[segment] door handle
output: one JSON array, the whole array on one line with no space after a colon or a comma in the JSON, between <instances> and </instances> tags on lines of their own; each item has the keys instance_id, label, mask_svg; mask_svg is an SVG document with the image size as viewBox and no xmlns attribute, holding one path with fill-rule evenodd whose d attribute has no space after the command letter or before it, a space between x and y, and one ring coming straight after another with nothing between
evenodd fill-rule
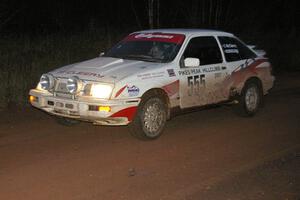
<instances>
[{"instance_id":1,"label":"door handle","mask_svg":"<svg viewBox=\"0 0 300 200\"><path fill-rule=\"evenodd\" d=\"M222 66L221 68L222 70L226 70L228 68L226 66Z\"/></svg>"}]
</instances>

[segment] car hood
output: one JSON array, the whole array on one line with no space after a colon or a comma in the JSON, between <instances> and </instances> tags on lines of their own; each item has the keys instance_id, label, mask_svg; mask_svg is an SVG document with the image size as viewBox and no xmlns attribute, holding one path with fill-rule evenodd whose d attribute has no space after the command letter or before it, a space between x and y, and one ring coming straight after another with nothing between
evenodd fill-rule
<instances>
[{"instance_id":1,"label":"car hood","mask_svg":"<svg viewBox=\"0 0 300 200\"><path fill-rule=\"evenodd\" d=\"M65 66L57 69L51 72L50 73L57 77L70 78L68 77L77 76L84 80L98 81L110 83L114 83L131 75L137 74L146 71L161 67L164 64L160 63L156 63L140 61L130 60L108 57L99 57L93 59Z\"/></svg>"}]
</instances>

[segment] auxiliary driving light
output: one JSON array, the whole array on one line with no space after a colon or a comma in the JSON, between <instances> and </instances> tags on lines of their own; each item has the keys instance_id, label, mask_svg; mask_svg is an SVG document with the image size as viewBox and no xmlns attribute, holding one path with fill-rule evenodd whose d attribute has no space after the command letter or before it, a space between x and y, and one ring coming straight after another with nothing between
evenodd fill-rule
<instances>
[{"instance_id":1,"label":"auxiliary driving light","mask_svg":"<svg viewBox=\"0 0 300 200\"><path fill-rule=\"evenodd\" d=\"M83 84L81 80L76 76L72 76L74 77L70 77L67 82L67 86L66 84L67 89L71 94L75 94L79 92L82 88Z\"/></svg>"},{"instance_id":2,"label":"auxiliary driving light","mask_svg":"<svg viewBox=\"0 0 300 200\"><path fill-rule=\"evenodd\" d=\"M43 74L40 79L40 83L39 81L40 87L44 90L52 90L54 86L54 80L55 82L53 75L49 74Z\"/></svg>"}]
</instances>

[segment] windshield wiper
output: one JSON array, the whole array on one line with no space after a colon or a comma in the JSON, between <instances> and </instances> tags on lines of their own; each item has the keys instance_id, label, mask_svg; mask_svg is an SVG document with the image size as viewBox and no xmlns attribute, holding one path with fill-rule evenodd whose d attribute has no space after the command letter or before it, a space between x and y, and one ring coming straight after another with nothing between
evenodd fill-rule
<instances>
[{"instance_id":1,"label":"windshield wiper","mask_svg":"<svg viewBox=\"0 0 300 200\"><path fill-rule=\"evenodd\" d=\"M158 58L155 58L151 56L145 55L126 55L121 57L124 59L130 59L139 60L151 62L162 62L162 59Z\"/></svg>"}]
</instances>

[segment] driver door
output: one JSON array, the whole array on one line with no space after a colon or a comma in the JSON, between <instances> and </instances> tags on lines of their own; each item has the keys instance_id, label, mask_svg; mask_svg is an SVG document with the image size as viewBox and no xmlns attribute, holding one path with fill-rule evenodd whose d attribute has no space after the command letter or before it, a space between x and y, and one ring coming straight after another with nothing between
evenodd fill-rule
<instances>
[{"instance_id":1,"label":"driver door","mask_svg":"<svg viewBox=\"0 0 300 200\"><path fill-rule=\"evenodd\" d=\"M217 42L215 37L211 36L203 36L199 37L195 37L190 40L181 58L180 63L180 69L178 73L180 78L180 86L179 90L180 96L180 107L185 108L210 104L216 103L225 100L219 89L222 82L225 78L227 72L226 65L223 60L219 45ZM197 66L188 66L187 62L188 58L194 58L199 59L201 65Z\"/></svg>"}]
</instances>

